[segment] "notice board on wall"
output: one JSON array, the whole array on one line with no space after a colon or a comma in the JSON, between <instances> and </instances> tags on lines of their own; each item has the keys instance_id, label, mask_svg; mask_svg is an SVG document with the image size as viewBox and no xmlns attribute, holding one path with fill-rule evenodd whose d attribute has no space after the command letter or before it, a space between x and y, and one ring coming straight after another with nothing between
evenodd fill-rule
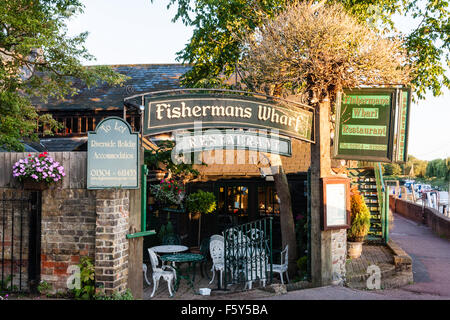
<instances>
[{"instance_id":1,"label":"notice board on wall","mask_svg":"<svg viewBox=\"0 0 450 320\"><path fill-rule=\"evenodd\" d=\"M139 140L138 133L133 133L129 124L121 118L115 117L108 117L100 122L97 126L94 132L88 132L87 172L87 189L94 189L121 188L128 189L135 189L139 187Z\"/></svg>"},{"instance_id":2,"label":"notice board on wall","mask_svg":"<svg viewBox=\"0 0 450 320\"><path fill-rule=\"evenodd\" d=\"M350 179L341 177L327 177L321 178L322 194L322 211L323 213L321 219L322 230L345 229L350 227Z\"/></svg>"}]
</instances>

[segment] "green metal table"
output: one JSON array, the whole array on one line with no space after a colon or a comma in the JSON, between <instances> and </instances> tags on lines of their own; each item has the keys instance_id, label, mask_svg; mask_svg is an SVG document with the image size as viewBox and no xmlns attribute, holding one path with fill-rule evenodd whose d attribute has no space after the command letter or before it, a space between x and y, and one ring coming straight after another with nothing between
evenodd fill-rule
<instances>
[{"instance_id":1,"label":"green metal table","mask_svg":"<svg viewBox=\"0 0 450 320\"><path fill-rule=\"evenodd\" d=\"M196 263L202 261L204 258L204 256L200 254L190 253L179 253L175 254L164 255L160 257L162 261L171 262L175 269L177 274L177 277L174 290L177 291L179 284L181 278L187 280L187 281L194 292L195 292L194 286L195 274L195 267ZM180 266L181 263L188 263L188 267L184 275ZM193 274L191 278L190 276L191 272Z\"/></svg>"}]
</instances>

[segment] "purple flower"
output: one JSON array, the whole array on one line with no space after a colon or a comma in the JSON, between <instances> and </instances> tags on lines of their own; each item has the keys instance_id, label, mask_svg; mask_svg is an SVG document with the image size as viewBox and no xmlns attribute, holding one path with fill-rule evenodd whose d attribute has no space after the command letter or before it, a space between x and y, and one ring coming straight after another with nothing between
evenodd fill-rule
<instances>
[{"instance_id":1,"label":"purple flower","mask_svg":"<svg viewBox=\"0 0 450 320\"><path fill-rule=\"evenodd\" d=\"M34 174L32 174L31 177L36 180L38 179L38 176Z\"/></svg>"}]
</instances>

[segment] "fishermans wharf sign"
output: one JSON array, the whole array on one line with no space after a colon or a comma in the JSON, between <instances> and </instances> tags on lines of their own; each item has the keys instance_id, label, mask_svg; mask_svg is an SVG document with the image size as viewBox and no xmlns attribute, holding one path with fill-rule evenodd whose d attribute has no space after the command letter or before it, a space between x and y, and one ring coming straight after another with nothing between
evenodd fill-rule
<instances>
[{"instance_id":1,"label":"fishermans wharf sign","mask_svg":"<svg viewBox=\"0 0 450 320\"><path fill-rule=\"evenodd\" d=\"M378 89L356 89L346 90L338 95L336 109L336 129L334 145L334 158L345 159L388 162L395 161L402 161L406 156L405 151L407 147L407 116L409 106L406 102L404 96L405 91L409 96L410 90L395 88L382 88ZM400 100L404 102L399 105Z\"/></svg>"},{"instance_id":2,"label":"fishermans wharf sign","mask_svg":"<svg viewBox=\"0 0 450 320\"><path fill-rule=\"evenodd\" d=\"M120 118L116 117L108 117L100 122L97 126L94 132L88 132L87 173L87 189L121 188L132 189L138 188L139 141L138 134L132 132L131 128L127 122Z\"/></svg>"},{"instance_id":3,"label":"fishermans wharf sign","mask_svg":"<svg viewBox=\"0 0 450 320\"><path fill-rule=\"evenodd\" d=\"M144 135L153 135L180 129L194 129L194 122L201 122L203 128L242 128L263 129L267 130L274 129L278 130L279 134L311 142L314 140L313 131L313 125L314 113L312 108L306 106L298 107L288 106L273 103L268 100L258 99L246 96L232 95L222 95L218 96L210 95L192 94L160 97L145 97Z\"/></svg>"}]
</instances>

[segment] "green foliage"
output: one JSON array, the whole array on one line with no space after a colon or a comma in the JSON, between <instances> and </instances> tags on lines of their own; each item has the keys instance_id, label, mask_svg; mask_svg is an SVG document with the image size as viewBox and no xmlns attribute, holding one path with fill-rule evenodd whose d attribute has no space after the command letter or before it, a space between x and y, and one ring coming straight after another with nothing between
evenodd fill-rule
<instances>
[{"instance_id":1,"label":"green foliage","mask_svg":"<svg viewBox=\"0 0 450 320\"><path fill-rule=\"evenodd\" d=\"M265 17L273 18L296 0L256 0L252 1L240 0L232 1L210 0L206 1L174 0L169 0L169 7L175 4L179 7L172 21L181 20L184 24L194 28L192 37L184 49L177 53L179 60L193 65L192 69L184 75L184 85L194 87L227 87L226 80L236 71L236 66L241 60L244 47L240 40L243 35L249 34L261 27ZM371 1L349 0L329 0L320 2L320 5L336 3L341 3L347 11L361 23L366 23L378 32L386 34L393 31L397 31L393 21L394 15L409 16L416 27L411 31L400 33L401 38L405 39L405 45L410 62L414 65L412 76L412 83L415 89L415 94L420 98L424 98L425 91L430 89L435 96L440 95L443 87L450 88L450 81L445 72L444 62L448 67L450 42L448 36L450 25L450 13L448 1L425 0L377 0ZM310 3L317 6L317 0Z\"/></svg>"},{"instance_id":2,"label":"green foliage","mask_svg":"<svg viewBox=\"0 0 450 320\"><path fill-rule=\"evenodd\" d=\"M3 280L0 280L0 293L5 292L7 292L17 290L17 286L13 285L12 282L12 277L13 276L9 275Z\"/></svg>"},{"instance_id":3,"label":"green foliage","mask_svg":"<svg viewBox=\"0 0 450 320\"><path fill-rule=\"evenodd\" d=\"M358 192L356 188L352 188L351 201L351 227L347 231L347 237L349 241L360 242L364 240L368 233L370 228L370 212L366 204L363 196Z\"/></svg>"},{"instance_id":4,"label":"green foliage","mask_svg":"<svg viewBox=\"0 0 450 320\"><path fill-rule=\"evenodd\" d=\"M157 184L150 185L150 190L153 195L158 203L162 205L174 205L179 206L183 209L183 202L185 194L185 190L184 185L177 181L172 179L167 180L163 179Z\"/></svg>"},{"instance_id":5,"label":"green foliage","mask_svg":"<svg viewBox=\"0 0 450 320\"><path fill-rule=\"evenodd\" d=\"M216 199L214 193L210 192L206 192L202 190L198 190L198 191L189 195L186 200L186 207L189 212L194 213L207 214L213 212L216 208Z\"/></svg>"},{"instance_id":6,"label":"green foliage","mask_svg":"<svg viewBox=\"0 0 450 320\"><path fill-rule=\"evenodd\" d=\"M307 268L308 258L307 256L303 256L299 258L296 263L297 263L297 267L300 272L301 276L302 279L303 277L303 280L307 278Z\"/></svg>"},{"instance_id":7,"label":"green foliage","mask_svg":"<svg viewBox=\"0 0 450 320\"><path fill-rule=\"evenodd\" d=\"M80 267L80 289L73 289L74 293L76 299L81 300L88 300L93 299L95 292L95 267L93 263L91 258L87 257L81 257L80 264L77 265Z\"/></svg>"},{"instance_id":8,"label":"green foliage","mask_svg":"<svg viewBox=\"0 0 450 320\"><path fill-rule=\"evenodd\" d=\"M37 289L40 294L44 295L48 295L52 289L52 285L45 281L41 281L38 286Z\"/></svg>"},{"instance_id":9,"label":"green foliage","mask_svg":"<svg viewBox=\"0 0 450 320\"><path fill-rule=\"evenodd\" d=\"M110 85L116 85L121 83L125 80L124 76L114 72L109 66L96 66L86 67L81 64L82 60L91 61L94 57L88 53L84 45L87 36L87 32L72 36L67 35L66 21L83 10L83 6L79 0L44 0L40 1L20 0L0 2L0 57L2 62L0 66L0 147L10 150L23 151L24 147L21 141L25 139L36 140L38 127L45 128L45 134L49 134L61 125L48 114L39 115L31 104L32 97L45 102L50 98L61 98L76 94L77 90L73 85L74 79L79 79L89 87L101 82L106 82Z\"/></svg>"},{"instance_id":10,"label":"green foliage","mask_svg":"<svg viewBox=\"0 0 450 320\"><path fill-rule=\"evenodd\" d=\"M382 165L384 170L383 174L388 175L401 175L403 170L402 171L402 167L398 164L394 163L387 163Z\"/></svg>"},{"instance_id":11,"label":"green foliage","mask_svg":"<svg viewBox=\"0 0 450 320\"><path fill-rule=\"evenodd\" d=\"M129 288L124 293L120 294L120 293L115 292L110 296L109 296L102 294L96 294L94 298L96 300L134 300L134 298Z\"/></svg>"},{"instance_id":12,"label":"green foliage","mask_svg":"<svg viewBox=\"0 0 450 320\"><path fill-rule=\"evenodd\" d=\"M296 217L295 230L295 231L297 243L298 256L300 257L304 256L307 252L307 238L308 230L307 219L306 215L300 214Z\"/></svg>"},{"instance_id":13,"label":"green foliage","mask_svg":"<svg viewBox=\"0 0 450 320\"><path fill-rule=\"evenodd\" d=\"M173 21L181 20L185 25L194 27L192 38L182 51L177 53L177 60L193 64L193 68L183 76L183 84L192 87L221 87L225 88L230 87L224 81L223 76L228 77L235 71L236 63L240 60L242 47L239 38L244 35L252 32L261 24L264 16L273 16L283 8L289 1L279 0L250 1L244 0L227 1L215 0L203 1L177 0L169 0L169 7L177 2L178 9Z\"/></svg>"},{"instance_id":14,"label":"green foliage","mask_svg":"<svg viewBox=\"0 0 450 320\"><path fill-rule=\"evenodd\" d=\"M170 235L174 235L174 230L172 222L169 220L166 225L161 225L160 229L158 233L158 237L161 243L165 237Z\"/></svg>"},{"instance_id":15,"label":"green foliage","mask_svg":"<svg viewBox=\"0 0 450 320\"><path fill-rule=\"evenodd\" d=\"M172 153L175 146L175 141L166 140L158 143L158 150L145 150L144 157L144 161L150 170L164 170L169 171L180 180L191 179L195 178L199 175L199 171L193 168L193 164L188 161L181 161L177 164L172 161Z\"/></svg>"},{"instance_id":16,"label":"green foliage","mask_svg":"<svg viewBox=\"0 0 450 320\"><path fill-rule=\"evenodd\" d=\"M426 177L430 178L432 177L443 178L447 180L449 179L448 171L449 171L448 163L448 159L436 159L429 162L428 163L426 169Z\"/></svg>"}]
</instances>

